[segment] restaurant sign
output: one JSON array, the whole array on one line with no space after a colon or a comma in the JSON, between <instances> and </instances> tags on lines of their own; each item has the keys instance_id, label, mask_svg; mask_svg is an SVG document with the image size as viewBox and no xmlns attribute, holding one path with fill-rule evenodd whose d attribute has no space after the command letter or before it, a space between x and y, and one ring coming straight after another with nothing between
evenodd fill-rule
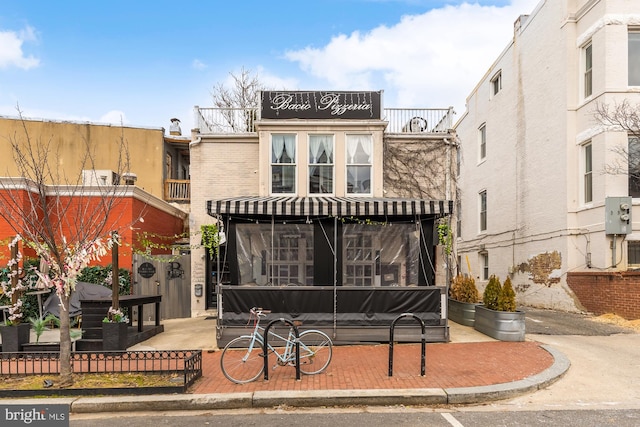
<instances>
[{"instance_id":1,"label":"restaurant sign","mask_svg":"<svg viewBox=\"0 0 640 427\"><path fill-rule=\"evenodd\" d=\"M340 119L377 120L381 119L381 92L362 91L358 92L334 91L263 91L261 95L261 119Z\"/></svg>"}]
</instances>

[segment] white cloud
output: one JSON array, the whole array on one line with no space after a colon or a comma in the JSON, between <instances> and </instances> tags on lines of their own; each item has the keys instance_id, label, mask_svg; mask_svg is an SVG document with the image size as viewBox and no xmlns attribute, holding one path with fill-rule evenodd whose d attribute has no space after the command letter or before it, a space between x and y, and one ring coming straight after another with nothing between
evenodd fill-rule
<instances>
[{"instance_id":1,"label":"white cloud","mask_svg":"<svg viewBox=\"0 0 640 427\"><path fill-rule=\"evenodd\" d=\"M441 108L453 106L459 116L464 110L465 98L512 38L514 22L520 14L530 14L540 0L513 0L510 5L501 7L465 3L455 6L447 6L418 15L404 16L399 23L391 27L381 26L366 33L354 32L349 35L336 35L325 47L310 47L286 53L286 58L299 64L302 70L325 82L333 89L385 90L385 105L389 107L418 107ZM393 93L396 97L390 98L387 93Z\"/></svg>"},{"instance_id":2,"label":"white cloud","mask_svg":"<svg viewBox=\"0 0 640 427\"><path fill-rule=\"evenodd\" d=\"M19 32L9 31L0 31L0 68L18 67L26 70L31 68L36 67L40 64L40 60L31 55L25 56L23 49L23 43L29 41L38 41L34 29L31 27L27 27Z\"/></svg>"},{"instance_id":3,"label":"white cloud","mask_svg":"<svg viewBox=\"0 0 640 427\"><path fill-rule=\"evenodd\" d=\"M97 122L102 123L109 123L118 125L122 124L126 125L128 122L125 113L119 110L111 110L105 114L100 117Z\"/></svg>"},{"instance_id":4,"label":"white cloud","mask_svg":"<svg viewBox=\"0 0 640 427\"><path fill-rule=\"evenodd\" d=\"M208 67L205 63L198 59L194 59L192 62L192 68L193 68L197 70L203 70L207 68Z\"/></svg>"}]
</instances>

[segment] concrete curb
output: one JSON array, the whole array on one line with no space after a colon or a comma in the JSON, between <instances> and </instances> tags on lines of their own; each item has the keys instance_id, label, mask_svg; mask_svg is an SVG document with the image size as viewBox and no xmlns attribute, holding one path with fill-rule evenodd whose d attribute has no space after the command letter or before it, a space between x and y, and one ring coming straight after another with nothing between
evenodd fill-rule
<instances>
[{"instance_id":1,"label":"concrete curb","mask_svg":"<svg viewBox=\"0 0 640 427\"><path fill-rule=\"evenodd\" d=\"M110 397L80 398L72 402L70 408L71 413L125 412L150 411L197 410L235 409L252 407L253 393L219 394L177 395L163 395L135 396L132 401L132 396Z\"/></svg>"}]
</instances>

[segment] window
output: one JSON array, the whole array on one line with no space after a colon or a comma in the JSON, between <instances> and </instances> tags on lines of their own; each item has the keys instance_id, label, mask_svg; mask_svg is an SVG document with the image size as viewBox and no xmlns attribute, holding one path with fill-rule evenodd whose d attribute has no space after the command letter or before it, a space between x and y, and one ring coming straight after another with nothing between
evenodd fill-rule
<instances>
[{"instance_id":1,"label":"window","mask_svg":"<svg viewBox=\"0 0 640 427\"><path fill-rule=\"evenodd\" d=\"M298 229L307 231L282 230L274 233L272 259L267 262L268 266L269 280L273 285L282 285L293 284L312 285L313 281L313 254L312 241L313 231L310 226L300 226ZM280 226L284 229L285 225Z\"/></svg>"},{"instance_id":2,"label":"window","mask_svg":"<svg viewBox=\"0 0 640 427\"><path fill-rule=\"evenodd\" d=\"M592 176L592 147L591 143L584 145L583 151L584 153L584 175L583 179L584 193L584 202L589 203L593 201Z\"/></svg>"},{"instance_id":3,"label":"window","mask_svg":"<svg viewBox=\"0 0 640 427\"><path fill-rule=\"evenodd\" d=\"M489 257L487 252L483 250L480 254L482 266L482 274L483 280L488 280L489 278Z\"/></svg>"},{"instance_id":4,"label":"window","mask_svg":"<svg viewBox=\"0 0 640 427\"><path fill-rule=\"evenodd\" d=\"M584 48L584 97L586 98L592 95L592 45L590 44Z\"/></svg>"},{"instance_id":5,"label":"window","mask_svg":"<svg viewBox=\"0 0 640 427\"><path fill-rule=\"evenodd\" d=\"M334 192L334 181L333 177L334 167L334 143L332 135L309 135L309 194L325 194Z\"/></svg>"},{"instance_id":6,"label":"window","mask_svg":"<svg viewBox=\"0 0 640 427\"><path fill-rule=\"evenodd\" d=\"M491 81L492 95L496 95L502 88L501 70L491 79Z\"/></svg>"},{"instance_id":7,"label":"window","mask_svg":"<svg viewBox=\"0 0 640 427\"><path fill-rule=\"evenodd\" d=\"M480 160L484 160L486 157L486 124L482 124L480 128L479 129L479 144Z\"/></svg>"},{"instance_id":8,"label":"window","mask_svg":"<svg viewBox=\"0 0 640 427\"><path fill-rule=\"evenodd\" d=\"M640 241L627 241L628 245L628 266L640 266Z\"/></svg>"},{"instance_id":9,"label":"window","mask_svg":"<svg viewBox=\"0 0 640 427\"><path fill-rule=\"evenodd\" d=\"M628 37L628 82L629 86L640 86L640 30L636 30L634 31L630 31Z\"/></svg>"},{"instance_id":10,"label":"window","mask_svg":"<svg viewBox=\"0 0 640 427\"><path fill-rule=\"evenodd\" d=\"M487 194L486 190L479 193L480 215L480 232L488 230L487 229Z\"/></svg>"},{"instance_id":11,"label":"window","mask_svg":"<svg viewBox=\"0 0 640 427\"><path fill-rule=\"evenodd\" d=\"M345 235L343 241L345 246L344 255L344 283L348 285L359 286L373 286L376 256L380 252L374 250L374 233L370 232L366 233L363 232L359 233L354 232Z\"/></svg>"},{"instance_id":12,"label":"window","mask_svg":"<svg viewBox=\"0 0 640 427\"><path fill-rule=\"evenodd\" d=\"M636 198L640 197L640 139L631 136L628 140L628 182L629 196Z\"/></svg>"},{"instance_id":13,"label":"window","mask_svg":"<svg viewBox=\"0 0 640 427\"><path fill-rule=\"evenodd\" d=\"M346 173L347 179L347 194L371 194L372 156L372 135L347 135L346 139L347 151L347 169Z\"/></svg>"},{"instance_id":14,"label":"window","mask_svg":"<svg viewBox=\"0 0 640 427\"><path fill-rule=\"evenodd\" d=\"M461 216L462 212L461 201L458 199L456 202L456 237L460 238L461 237L462 237L461 229L462 225L462 220Z\"/></svg>"},{"instance_id":15,"label":"window","mask_svg":"<svg viewBox=\"0 0 640 427\"><path fill-rule=\"evenodd\" d=\"M295 179L296 175L296 138L294 134L272 134L271 157L271 189L272 193L296 193Z\"/></svg>"},{"instance_id":16,"label":"window","mask_svg":"<svg viewBox=\"0 0 640 427\"><path fill-rule=\"evenodd\" d=\"M344 286L405 286L418 285L418 270L410 266L419 266L420 238L415 232L415 225L409 224L378 225L372 224L344 224L342 238L343 250L343 276L342 281Z\"/></svg>"}]
</instances>

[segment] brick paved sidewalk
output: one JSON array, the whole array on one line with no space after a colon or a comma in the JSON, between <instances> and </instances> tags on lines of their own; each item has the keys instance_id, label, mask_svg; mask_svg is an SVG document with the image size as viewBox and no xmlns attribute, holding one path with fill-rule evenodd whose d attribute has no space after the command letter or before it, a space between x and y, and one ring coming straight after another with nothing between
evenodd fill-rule
<instances>
[{"instance_id":1,"label":"brick paved sidewalk","mask_svg":"<svg viewBox=\"0 0 640 427\"><path fill-rule=\"evenodd\" d=\"M317 390L447 388L482 386L504 383L520 380L542 372L553 364L553 357L536 342L496 342L454 343L435 343L426 345L426 376L420 376L420 344L395 344L394 350L393 377L388 377L389 349L388 344L348 346L334 346L332 361L325 372L310 376L302 375L300 382L295 379L295 367L278 367L269 371L269 381L264 381L262 376L250 384L235 384L226 379L220 369L221 351L212 352L203 351L203 377L190 388L189 393L230 393L260 391L298 391ZM270 361L271 367L276 361L272 355Z\"/></svg>"}]
</instances>

